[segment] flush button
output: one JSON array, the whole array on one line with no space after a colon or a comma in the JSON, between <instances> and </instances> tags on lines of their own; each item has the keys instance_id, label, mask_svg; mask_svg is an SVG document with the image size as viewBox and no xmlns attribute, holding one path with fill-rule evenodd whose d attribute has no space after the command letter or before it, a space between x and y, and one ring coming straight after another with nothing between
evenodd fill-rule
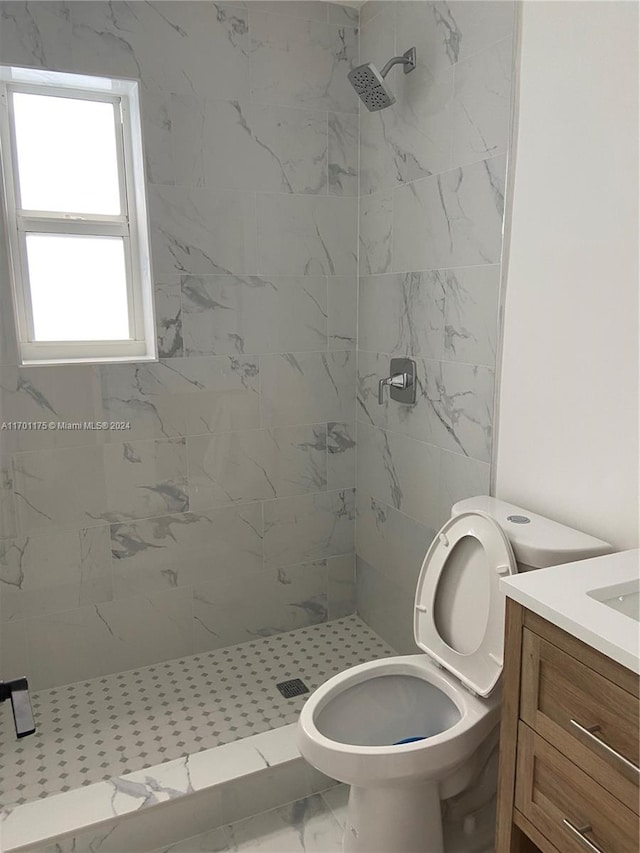
<instances>
[{"instance_id":1,"label":"flush button","mask_svg":"<svg viewBox=\"0 0 640 853\"><path fill-rule=\"evenodd\" d=\"M509 521L516 524L526 524L530 523L531 519L529 517L521 515L511 515L507 517L508 522Z\"/></svg>"}]
</instances>

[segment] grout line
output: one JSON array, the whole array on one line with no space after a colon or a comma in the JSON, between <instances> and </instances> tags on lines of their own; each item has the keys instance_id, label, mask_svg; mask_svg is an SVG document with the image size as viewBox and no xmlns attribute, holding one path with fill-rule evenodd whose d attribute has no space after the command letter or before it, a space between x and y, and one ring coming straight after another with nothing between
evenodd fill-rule
<instances>
[{"instance_id":1,"label":"grout line","mask_svg":"<svg viewBox=\"0 0 640 853\"><path fill-rule=\"evenodd\" d=\"M355 283L356 291L355 358L354 395L354 456L355 460L354 481L355 485L354 518L354 548L357 557L358 528L357 491L359 460L357 430L358 414L359 358L360 334L360 281L361 247L360 235L361 221L361 171L362 149L361 141L362 131L362 103L359 98L358 108L357 163L357 204L356 213L357 217L356 240L356 279ZM358 62L361 62L362 27L359 28L357 37L358 55ZM357 607L357 586L355 564L354 560L354 585L356 585L356 609Z\"/></svg>"},{"instance_id":2,"label":"grout line","mask_svg":"<svg viewBox=\"0 0 640 853\"><path fill-rule=\"evenodd\" d=\"M363 427L372 431L379 431L410 442L425 446L444 454L450 454L473 463L490 466L490 462L476 458L449 448L444 448L441 446L385 426L381 426L377 424L372 424L366 421L359 420L358 427Z\"/></svg>"},{"instance_id":3,"label":"grout line","mask_svg":"<svg viewBox=\"0 0 640 853\"><path fill-rule=\"evenodd\" d=\"M401 357L412 358L424 362L435 363L441 365L457 365L475 368L485 368L495 373L495 366L492 364L488 364L480 362L467 362L449 359L433 357L414 353L404 350L400 353L396 352L389 352L378 349L363 349L358 351L370 355L382 356L390 358Z\"/></svg>"},{"instance_id":4,"label":"grout line","mask_svg":"<svg viewBox=\"0 0 640 853\"><path fill-rule=\"evenodd\" d=\"M373 192L364 193L361 197L366 197L375 196L383 193L396 192L404 188L411 187L416 184L443 177L445 175L485 163L492 160L496 160L507 155L508 151L508 145L498 151L481 157L476 160L462 163L455 166L450 166L446 168L414 179L410 181L395 182L385 187L376 188Z\"/></svg>"}]
</instances>

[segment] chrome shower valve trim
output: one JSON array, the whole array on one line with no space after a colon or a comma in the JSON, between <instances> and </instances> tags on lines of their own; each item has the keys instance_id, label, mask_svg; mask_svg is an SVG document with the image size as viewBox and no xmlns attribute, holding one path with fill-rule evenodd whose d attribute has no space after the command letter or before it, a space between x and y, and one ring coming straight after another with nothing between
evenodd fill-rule
<instances>
[{"instance_id":1,"label":"chrome shower valve trim","mask_svg":"<svg viewBox=\"0 0 640 853\"><path fill-rule=\"evenodd\" d=\"M379 379L378 388L378 402L381 406L384 401L384 387L389 386L391 399L406 404L414 404L416 399L416 366L414 360L403 358L393 358L390 365L390 376Z\"/></svg>"}]
</instances>

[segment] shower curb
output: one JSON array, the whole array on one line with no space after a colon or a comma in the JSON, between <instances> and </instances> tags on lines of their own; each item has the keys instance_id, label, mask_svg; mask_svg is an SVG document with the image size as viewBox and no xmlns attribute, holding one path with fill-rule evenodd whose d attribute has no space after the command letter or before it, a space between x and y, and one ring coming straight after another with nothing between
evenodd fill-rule
<instances>
[{"instance_id":1,"label":"shower curb","mask_svg":"<svg viewBox=\"0 0 640 853\"><path fill-rule=\"evenodd\" d=\"M338 783L309 766L300 755L295 742L296 723L237 741L67 792L40 799L2 812L0 830L3 853L66 853L83 853L98 850L102 853L143 853L245 818L327 789Z\"/></svg>"}]
</instances>

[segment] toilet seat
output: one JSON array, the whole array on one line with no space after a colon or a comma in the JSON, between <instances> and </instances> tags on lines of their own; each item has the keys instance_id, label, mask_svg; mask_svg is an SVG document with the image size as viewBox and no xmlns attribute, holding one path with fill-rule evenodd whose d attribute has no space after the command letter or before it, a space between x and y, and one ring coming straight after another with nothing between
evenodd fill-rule
<instances>
[{"instance_id":1,"label":"toilet seat","mask_svg":"<svg viewBox=\"0 0 640 853\"><path fill-rule=\"evenodd\" d=\"M417 585L414 616L414 632L416 643L439 665L445 668L473 693L485 697L492 692L501 674L503 663L504 596L499 587L500 578L516 573L516 563L510 543L500 526L489 516L480 512L468 512L450 519L435 537L424 559Z\"/></svg>"}]
</instances>

